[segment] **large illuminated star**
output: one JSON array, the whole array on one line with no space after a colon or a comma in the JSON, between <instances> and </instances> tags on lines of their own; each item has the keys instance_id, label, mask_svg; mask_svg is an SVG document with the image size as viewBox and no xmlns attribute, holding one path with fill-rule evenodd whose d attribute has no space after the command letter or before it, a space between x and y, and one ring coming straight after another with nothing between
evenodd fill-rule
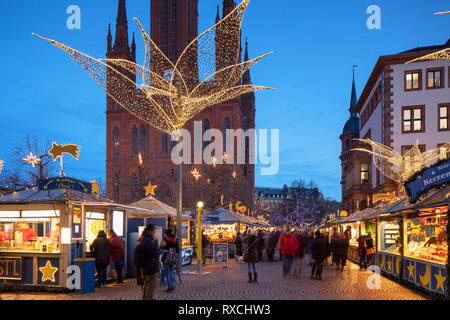
<instances>
[{"instance_id":1,"label":"large illuminated star","mask_svg":"<svg viewBox=\"0 0 450 320\"><path fill-rule=\"evenodd\" d=\"M148 196L150 194L155 195L154 189L157 188L157 185L152 185L150 181L149 182L147 186L144 186L144 188L146 191L146 196Z\"/></svg>"},{"instance_id":2,"label":"large illuminated star","mask_svg":"<svg viewBox=\"0 0 450 320\"><path fill-rule=\"evenodd\" d=\"M32 152L30 152L30 155L22 159L25 161L33 167L34 167L42 160L36 156L32 154Z\"/></svg>"},{"instance_id":3,"label":"large illuminated star","mask_svg":"<svg viewBox=\"0 0 450 320\"><path fill-rule=\"evenodd\" d=\"M42 271L42 282L49 280L52 282L55 282L55 273L57 272L58 268L56 268L52 267L50 261L47 261L46 266L44 267L40 267L39 269L41 273Z\"/></svg>"}]
</instances>

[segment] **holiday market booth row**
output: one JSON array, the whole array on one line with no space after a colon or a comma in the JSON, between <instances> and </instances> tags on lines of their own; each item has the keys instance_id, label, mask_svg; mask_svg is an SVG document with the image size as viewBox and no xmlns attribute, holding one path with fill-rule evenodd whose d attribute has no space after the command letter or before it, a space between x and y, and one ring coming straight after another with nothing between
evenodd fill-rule
<instances>
[{"instance_id":1,"label":"holiday market booth row","mask_svg":"<svg viewBox=\"0 0 450 320\"><path fill-rule=\"evenodd\" d=\"M267 230L272 227L270 224L264 221L256 219L252 217L237 213L230 210L220 208L208 212L202 216L202 229L207 238L210 243L228 243L230 255L234 256L234 242L238 233L244 234L243 233L250 228L254 228L263 230ZM211 256L213 251L209 250L207 252L207 256ZM196 218L196 214L192 214L193 218Z\"/></svg>"},{"instance_id":2,"label":"holiday market booth row","mask_svg":"<svg viewBox=\"0 0 450 320\"><path fill-rule=\"evenodd\" d=\"M385 203L371 209L367 209L352 216L329 222L318 227L321 231L327 231L331 237L334 232L344 232L348 230L351 235L349 253L349 258L356 263L359 263L357 238L361 235L367 235L370 231L374 240L376 250L375 261L382 271L395 277L400 278L430 291L447 295L447 284L448 238L447 234L448 214L448 206L450 202L450 185L438 190L427 191L416 203L410 203L411 197L406 197L389 204Z\"/></svg>"},{"instance_id":3,"label":"holiday market booth row","mask_svg":"<svg viewBox=\"0 0 450 320\"><path fill-rule=\"evenodd\" d=\"M98 231L112 229L127 243L127 212L141 210L150 215L153 211L120 204L92 192L92 184L69 178L40 179L39 187L0 196L0 283L27 285L47 285L63 287L67 286L67 280L74 271L71 266L78 265L81 269L82 276L85 284L84 290L93 291L95 273L93 260L90 251L90 246L98 234ZM131 253L125 244L126 254L129 258Z\"/></svg>"}]
</instances>

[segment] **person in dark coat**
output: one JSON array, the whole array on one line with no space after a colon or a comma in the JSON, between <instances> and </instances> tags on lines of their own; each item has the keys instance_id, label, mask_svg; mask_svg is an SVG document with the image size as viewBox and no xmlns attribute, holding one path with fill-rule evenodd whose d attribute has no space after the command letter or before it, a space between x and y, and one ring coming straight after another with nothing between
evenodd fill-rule
<instances>
[{"instance_id":1,"label":"person in dark coat","mask_svg":"<svg viewBox=\"0 0 450 320\"><path fill-rule=\"evenodd\" d=\"M236 248L236 255L239 256L237 257L242 256L242 245L243 239L242 241L241 233L238 232L234 243Z\"/></svg>"},{"instance_id":2,"label":"person in dark coat","mask_svg":"<svg viewBox=\"0 0 450 320\"><path fill-rule=\"evenodd\" d=\"M345 235L339 233L335 242L334 249L335 254L338 262L337 270L343 271L343 269L346 264L348 252L349 242L346 237Z\"/></svg>"},{"instance_id":3,"label":"person in dark coat","mask_svg":"<svg viewBox=\"0 0 450 320\"><path fill-rule=\"evenodd\" d=\"M329 251L329 247L328 240L321 234L318 229L315 234L316 238L312 241L311 246L311 255L313 260L313 264L311 276L312 279L321 280L324 259L326 259Z\"/></svg>"},{"instance_id":4,"label":"person in dark coat","mask_svg":"<svg viewBox=\"0 0 450 320\"><path fill-rule=\"evenodd\" d=\"M107 268L110 262L110 255L112 247L111 242L107 238L103 229L98 232L98 236L91 245L90 249L95 260L95 266L97 271L98 277L98 281L99 287L106 287L107 273Z\"/></svg>"},{"instance_id":5,"label":"person in dark coat","mask_svg":"<svg viewBox=\"0 0 450 320\"><path fill-rule=\"evenodd\" d=\"M109 239L111 242L112 248L110 254L111 262L113 262L115 271L116 271L117 277L117 282L119 283L123 283L123 260L125 256L125 252L124 243L121 238L117 236L117 235L112 229L108 230L108 235Z\"/></svg>"},{"instance_id":6,"label":"person in dark coat","mask_svg":"<svg viewBox=\"0 0 450 320\"><path fill-rule=\"evenodd\" d=\"M278 240L275 231L272 231L269 238L269 247L268 256L268 260L272 262L274 261L275 249L276 251Z\"/></svg>"},{"instance_id":7,"label":"person in dark coat","mask_svg":"<svg viewBox=\"0 0 450 320\"><path fill-rule=\"evenodd\" d=\"M206 263L206 253L209 245L209 241L207 237L203 232L202 235L202 264L205 265Z\"/></svg>"},{"instance_id":8,"label":"person in dark coat","mask_svg":"<svg viewBox=\"0 0 450 320\"><path fill-rule=\"evenodd\" d=\"M248 266L248 276L249 278L248 283L257 283L257 275L256 264L258 261L258 247L259 239L257 235L257 229L254 229L248 234L244 240L247 244L242 261L247 262ZM252 267L253 269L253 281L252 278Z\"/></svg>"},{"instance_id":9,"label":"person in dark coat","mask_svg":"<svg viewBox=\"0 0 450 320\"><path fill-rule=\"evenodd\" d=\"M162 258L164 275L167 279L168 288L167 291L168 292L175 290L175 280L174 267L177 263L178 256L179 250L178 242L176 238L168 228L165 232L165 236L162 242L161 248L164 252Z\"/></svg>"},{"instance_id":10,"label":"person in dark coat","mask_svg":"<svg viewBox=\"0 0 450 320\"><path fill-rule=\"evenodd\" d=\"M375 246L373 237L371 232L369 232L365 238L366 246L366 266L371 266L373 262L374 261L372 261L375 254Z\"/></svg>"},{"instance_id":11,"label":"person in dark coat","mask_svg":"<svg viewBox=\"0 0 450 320\"><path fill-rule=\"evenodd\" d=\"M358 244L358 257L360 258L359 265L360 269L367 269L367 265L366 254L367 253L366 246L366 238L364 235L360 235L358 239L357 238Z\"/></svg>"},{"instance_id":12,"label":"person in dark coat","mask_svg":"<svg viewBox=\"0 0 450 320\"><path fill-rule=\"evenodd\" d=\"M303 270L303 261L305 250L305 235L302 233L298 232L294 235L296 236L298 245L297 248L294 260L294 274L301 274Z\"/></svg>"},{"instance_id":13,"label":"person in dark coat","mask_svg":"<svg viewBox=\"0 0 450 320\"><path fill-rule=\"evenodd\" d=\"M259 230L257 235L259 240L258 245L257 252L258 250L258 258L259 260L263 260L263 254L265 245L264 236L264 232L261 230Z\"/></svg>"},{"instance_id":14,"label":"person in dark coat","mask_svg":"<svg viewBox=\"0 0 450 320\"><path fill-rule=\"evenodd\" d=\"M134 263L136 267L140 268L143 281L142 291L143 289L142 300L153 300L153 298L156 287L159 270L159 254L157 242L155 239L155 227L151 224L144 229L138 245L134 251Z\"/></svg>"}]
</instances>

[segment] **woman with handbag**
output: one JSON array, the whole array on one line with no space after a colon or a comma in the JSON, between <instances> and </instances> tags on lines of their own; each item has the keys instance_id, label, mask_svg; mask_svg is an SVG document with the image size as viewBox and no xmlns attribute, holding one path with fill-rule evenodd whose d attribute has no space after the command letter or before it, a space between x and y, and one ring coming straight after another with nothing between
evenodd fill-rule
<instances>
[{"instance_id":1,"label":"woman with handbag","mask_svg":"<svg viewBox=\"0 0 450 320\"><path fill-rule=\"evenodd\" d=\"M365 236L361 234L358 239L358 255L360 259L359 261L359 265L360 269L367 269L367 253L366 242L366 238Z\"/></svg>"},{"instance_id":2,"label":"woman with handbag","mask_svg":"<svg viewBox=\"0 0 450 320\"><path fill-rule=\"evenodd\" d=\"M249 278L248 283L257 283L257 275L256 264L258 261L258 247L259 239L257 235L257 229L253 229L245 238L244 241L246 244L246 248L244 252L243 259L244 262L247 262L248 266L248 276ZM253 267L253 272L254 276L252 281L252 269Z\"/></svg>"},{"instance_id":3,"label":"woman with handbag","mask_svg":"<svg viewBox=\"0 0 450 320\"><path fill-rule=\"evenodd\" d=\"M375 254L375 250L374 241L372 237L372 233L370 231L367 235L365 240L366 244L366 255L367 253L366 262L366 266L371 266L372 264L372 260Z\"/></svg>"}]
</instances>

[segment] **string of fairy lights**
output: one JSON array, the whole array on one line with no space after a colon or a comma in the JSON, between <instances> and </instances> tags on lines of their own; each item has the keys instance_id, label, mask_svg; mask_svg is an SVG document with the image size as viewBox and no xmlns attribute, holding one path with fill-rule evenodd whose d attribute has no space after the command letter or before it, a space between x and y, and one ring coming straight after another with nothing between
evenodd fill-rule
<instances>
[{"instance_id":1,"label":"string of fairy lights","mask_svg":"<svg viewBox=\"0 0 450 320\"><path fill-rule=\"evenodd\" d=\"M242 76L255 64L270 53L248 61L240 62L241 40L241 25L249 0L245 0L229 14L212 27L201 34L189 44L174 64L151 39L137 19L135 20L139 27L145 42L145 60L142 66L130 61L119 59L96 59L55 41L36 34L35 35L46 40L65 51L78 63L83 66L100 87L116 102L135 116L161 131L173 135L189 120L206 108L255 91L270 88L248 84L242 84Z\"/></svg>"}]
</instances>

